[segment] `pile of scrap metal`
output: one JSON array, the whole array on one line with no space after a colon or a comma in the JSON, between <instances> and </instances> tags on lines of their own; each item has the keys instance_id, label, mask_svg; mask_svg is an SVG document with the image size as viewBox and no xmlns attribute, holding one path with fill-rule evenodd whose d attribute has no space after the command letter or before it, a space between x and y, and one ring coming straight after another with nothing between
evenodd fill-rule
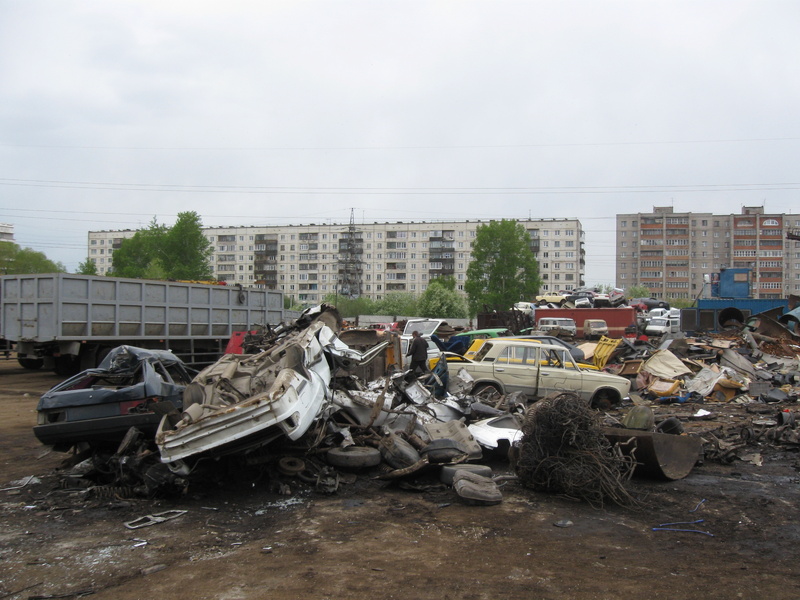
<instances>
[{"instance_id":1,"label":"pile of scrap metal","mask_svg":"<svg viewBox=\"0 0 800 600\"><path fill-rule=\"evenodd\" d=\"M690 338L668 340L658 348L646 342L628 340L603 340L590 348L580 347L586 351L591 350L595 361L618 374L632 378L632 388L643 396L661 403L682 402L690 399L721 402L736 401L740 402L796 400L800 391L800 338L777 321L763 315L754 315L747 323L733 329Z\"/></svg>"},{"instance_id":2,"label":"pile of scrap metal","mask_svg":"<svg viewBox=\"0 0 800 600\"><path fill-rule=\"evenodd\" d=\"M295 323L273 330L258 346L258 353L227 355L199 373L185 389L182 409L169 411L160 422L155 438L161 460L176 477L187 478L202 461L228 456L247 464L276 465L279 475L297 477L322 491L333 492L338 484L337 470L374 469L373 475L381 479L392 479L436 469L441 471L441 480L452 485L465 501L487 504L500 502L500 493L488 467L464 464L482 458L481 439L490 448L507 447L520 428L517 420L512 431L499 421L515 417L503 408L509 406L518 413L524 409L518 397L505 398L503 406L484 406L467 394L472 382L466 374L450 378L444 359L433 372L418 378L412 372L398 372L367 382L353 374L393 346L391 337L363 351L352 349L338 337L341 321L335 308L324 304L305 311ZM479 417L492 417L476 423L477 437L464 422Z\"/></svg>"},{"instance_id":3,"label":"pile of scrap metal","mask_svg":"<svg viewBox=\"0 0 800 600\"><path fill-rule=\"evenodd\" d=\"M746 425L739 424L733 428L715 425L702 434L706 458L728 462L749 452L748 447L767 440L773 445L800 447L800 432L796 428L792 405L800 399L800 337L786 326L795 324L796 318L790 313L778 319L764 313L750 317L746 322L732 321L722 332L681 339L669 340L657 348L648 342L605 339L595 345L580 346L597 364L632 380L632 397L638 404L663 405L705 404L705 409L697 415L708 415L717 407L734 405L759 416ZM764 419L763 414L773 415Z\"/></svg>"},{"instance_id":4,"label":"pile of scrap metal","mask_svg":"<svg viewBox=\"0 0 800 600\"><path fill-rule=\"evenodd\" d=\"M154 437L130 430L116 451L103 454L112 468L104 468L107 473L125 473L125 480L110 483L135 487L139 493L159 494L159 487L173 491L184 490L206 467L221 463L266 470L279 491L306 485L329 494L360 472L377 481L397 480L404 485L449 485L464 502L488 505L502 501L498 480L488 465L475 463L488 455L507 457L510 448L523 438L522 425L529 404L521 392L499 396L489 406L470 394L474 383L465 370L449 373L447 360L439 360L433 371L420 376L397 368L397 334L365 339L360 333L351 338L358 350L340 338L341 320L334 307L324 304L307 310L295 321L270 330L261 340L252 340L248 354L228 354L196 375L185 387L181 405L160 401L150 408L163 414ZM630 342L602 340L594 349L594 360L611 369L631 374L641 393L663 402L680 401L684 393L718 400L713 392L734 385L752 385L756 378L740 374L742 360L758 368L733 348L721 348L710 338L659 349ZM628 440L635 436L641 448L637 460L652 446L656 463L672 456L678 437L662 442L641 431L637 434L616 430ZM659 475L669 478L685 477L697 458L688 454L680 473L659 467ZM366 379L367 366L382 360L386 367L378 378ZM82 468L98 467L97 455Z\"/></svg>"}]
</instances>

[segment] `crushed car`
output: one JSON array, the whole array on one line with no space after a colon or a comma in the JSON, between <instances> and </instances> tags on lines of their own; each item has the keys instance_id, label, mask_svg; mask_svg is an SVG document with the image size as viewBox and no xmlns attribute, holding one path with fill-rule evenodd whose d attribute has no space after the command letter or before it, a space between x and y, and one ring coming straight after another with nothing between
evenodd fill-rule
<instances>
[{"instance_id":1,"label":"crushed car","mask_svg":"<svg viewBox=\"0 0 800 600\"><path fill-rule=\"evenodd\" d=\"M338 339L337 334L341 326L341 319L333 307L322 305L304 312L294 325L278 332L260 353L247 355L226 355L214 364L201 371L185 391L183 409L164 416L158 428L156 439L162 462L170 464L177 471L190 471L184 460L192 457L238 453L261 447L279 438L296 441L306 433L330 403L332 373L338 363L348 367L354 362L363 363L375 357L389 342L383 342L372 348L366 355L352 350Z\"/></svg>"},{"instance_id":2,"label":"crushed car","mask_svg":"<svg viewBox=\"0 0 800 600\"><path fill-rule=\"evenodd\" d=\"M41 397L37 406L37 423L33 430L35 435L43 444L53 446L56 450L65 451L78 443L96 447L117 447L130 428L134 427L153 437L164 410L173 411L181 408L184 389L192 380L196 372L190 369L174 354L166 350L156 350L124 345L111 350L98 367L84 371L55 386Z\"/></svg>"}]
</instances>

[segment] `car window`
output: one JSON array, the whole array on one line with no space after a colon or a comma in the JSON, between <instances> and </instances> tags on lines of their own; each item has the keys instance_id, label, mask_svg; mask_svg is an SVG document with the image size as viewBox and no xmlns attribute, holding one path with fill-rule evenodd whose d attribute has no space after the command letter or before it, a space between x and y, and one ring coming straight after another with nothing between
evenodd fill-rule
<instances>
[{"instance_id":1,"label":"car window","mask_svg":"<svg viewBox=\"0 0 800 600\"><path fill-rule=\"evenodd\" d=\"M480 349L476 352L474 359L476 361L482 361L491 348L492 348L493 344L489 342L484 342Z\"/></svg>"},{"instance_id":2,"label":"car window","mask_svg":"<svg viewBox=\"0 0 800 600\"><path fill-rule=\"evenodd\" d=\"M525 357L527 348L524 346L509 346L504 348L498 356L495 362L497 363L511 365L522 365L526 362Z\"/></svg>"}]
</instances>

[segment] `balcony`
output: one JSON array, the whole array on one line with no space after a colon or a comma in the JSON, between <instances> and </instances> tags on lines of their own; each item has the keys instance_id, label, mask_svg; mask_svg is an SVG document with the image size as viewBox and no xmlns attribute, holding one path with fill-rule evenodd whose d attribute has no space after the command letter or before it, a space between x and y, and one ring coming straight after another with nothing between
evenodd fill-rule
<instances>
[{"instance_id":1,"label":"balcony","mask_svg":"<svg viewBox=\"0 0 800 600\"><path fill-rule=\"evenodd\" d=\"M363 243L360 244L340 241L339 246L339 254L348 253L359 254L363 254Z\"/></svg>"}]
</instances>

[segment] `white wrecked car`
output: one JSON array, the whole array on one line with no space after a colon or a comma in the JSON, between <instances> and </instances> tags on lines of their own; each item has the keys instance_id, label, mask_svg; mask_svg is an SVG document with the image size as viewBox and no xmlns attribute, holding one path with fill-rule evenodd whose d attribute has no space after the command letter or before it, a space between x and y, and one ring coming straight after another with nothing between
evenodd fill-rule
<instances>
[{"instance_id":1,"label":"white wrecked car","mask_svg":"<svg viewBox=\"0 0 800 600\"><path fill-rule=\"evenodd\" d=\"M184 391L183 413L167 415L161 421L156 436L162 462L168 463L173 470L183 471L189 468L182 460L204 454L217 455L243 452L265 445L282 436L295 441L305 434L330 402L332 369L336 364L365 363L375 357L386 345L381 343L363 354L350 349L337 338L341 318L332 306L322 305L305 311L293 326L278 329L266 349L255 355L227 355L199 373Z\"/></svg>"}]
</instances>

